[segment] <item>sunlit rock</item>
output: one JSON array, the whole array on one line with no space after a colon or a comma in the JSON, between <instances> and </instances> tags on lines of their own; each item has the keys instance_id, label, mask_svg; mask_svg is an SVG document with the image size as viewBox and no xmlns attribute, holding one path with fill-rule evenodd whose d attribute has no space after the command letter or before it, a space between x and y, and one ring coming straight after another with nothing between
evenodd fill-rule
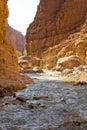
<instances>
[{"instance_id":1,"label":"sunlit rock","mask_svg":"<svg viewBox=\"0 0 87 130\"><path fill-rule=\"evenodd\" d=\"M74 55L66 57L65 57L58 59L56 67L56 70L63 71L61 70L68 69L72 69L74 65L75 67L76 65L76 67L82 64L80 59L78 58L80 57L77 57Z\"/></svg>"},{"instance_id":2,"label":"sunlit rock","mask_svg":"<svg viewBox=\"0 0 87 130\"><path fill-rule=\"evenodd\" d=\"M6 35L6 19L8 16L7 0L0 0L0 90L3 96L4 95L11 94L12 91L15 91L19 89L23 89L25 87L25 83L29 83L34 81L32 80L31 79L26 77L27 76L20 76L19 74L19 70L18 61L15 49L7 43L6 39L5 41Z\"/></svg>"},{"instance_id":3,"label":"sunlit rock","mask_svg":"<svg viewBox=\"0 0 87 130\"><path fill-rule=\"evenodd\" d=\"M87 16L86 18L87 12L87 0L71 0L73 1L67 0L44 0L46 1L40 0L40 4L39 4L37 12L33 22L32 22L27 30L26 39L27 43L26 48L27 46L27 51L28 55L36 56L42 58L40 66L46 68L51 69L56 67L56 64L59 58L67 57L73 55L75 55L79 57L84 64L87 64L87 20ZM71 63L73 66L74 68L76 65Z\"/></svg>"}]
</instances>

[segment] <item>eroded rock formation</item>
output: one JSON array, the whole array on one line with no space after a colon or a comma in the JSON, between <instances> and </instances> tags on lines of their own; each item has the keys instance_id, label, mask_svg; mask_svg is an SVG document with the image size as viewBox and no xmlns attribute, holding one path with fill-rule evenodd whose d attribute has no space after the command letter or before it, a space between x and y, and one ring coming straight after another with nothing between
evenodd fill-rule
<instances>
[{"instance_id":1,"label":"eroded rock formation","mask_svg":"<svg viewBox=\"0 0 87 130\"><path fill-rule=\"evenodd\" d=\"M2 95L8 92L22 88L24 88L24 84L23 79L25 79L25 77L24 76L20 76L19 74L19 70L17 58L16 53L14 48L9 45L8 44L6 40L5 41L6 33L6 19L8 16L7 0L0 0L0 95L2 92ZM26 79L27 81L26 82L29 80L27 79Z\"/></svg>"},{"instance_id":2,"label":"eroded rock formation","mask_svg":"<svg viewBox=\"0 0 87 130\"><path fill-rule=\"evenodd\" d=\"M40 0L40 4L39 4L37 12L34 20L31 24L27 30L27 36L26 34L27 44L27 49L28 55L36 56L42 58L41 66L47 68L55 68L57 62L59 58L67 57L68 56L75 55L80 58L82 64L83 62L83 64L87 63L87 21L86 17L87 13L87 0L71 0L73 1L67 0ZM72 65L75 66L75 64Z\"/></svg>"},{"instance_id":3,"label":"eroded rock formation","mask_svg":"<svg viewBox=\"0 0 87 130\"><path fill-rule=\"evenodd\" d=\"M6 33L7 31L6 35L6 39L10 45L11 45L19 51L22 52L24 51L26 42L25 40L25 36L20 32L14 29L7 23L6 26Z\"/></svg>"},{"instance_id":4,"label":"eroded rock formation","mask_svg":"<svg viewBox=\"0 0 87 130\"><path fill-rule=\"evenodd\" d=\"M5 22L6 24L6 19L8 15L7 0L1 0L0 3L0 13L1 11L0 16L0 75L6 75L10 70L13 71L18 70L17 59L15 51L12 47L8 45L5 39L6 31Z\"/></svg>"},{"instance_id":5,"label":"eroded rock formation","mask_svg":"<svg viewBox=\"0 0 87 130\"><path fill-rule=\"evenodd\" d=\"M36 66L40 66L40 59L36 57L26 56L21 56L20 58L19 56L19 61L18 62L21 68L32 68Z\"/></svg>"}]
</instances>

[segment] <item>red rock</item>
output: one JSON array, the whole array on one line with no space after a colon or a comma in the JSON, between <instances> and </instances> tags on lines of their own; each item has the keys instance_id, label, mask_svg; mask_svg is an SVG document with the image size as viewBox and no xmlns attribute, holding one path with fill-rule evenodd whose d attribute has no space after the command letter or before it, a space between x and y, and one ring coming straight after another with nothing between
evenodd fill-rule
<instances>
[{"instance_id":1,"label":"red rock","mask_svg":"<svg viewBox=\"0 0 87 130\"><path fill-rule=\"evenodd\" d=\"M10 45L12 45L15 49L16 47L16 51L17 50L23 53L23 52L25 48L26 41L25 40L25 36L20 32L14 29L7 23L6 26L6 39Z\"/></svg>"}]
</instances>

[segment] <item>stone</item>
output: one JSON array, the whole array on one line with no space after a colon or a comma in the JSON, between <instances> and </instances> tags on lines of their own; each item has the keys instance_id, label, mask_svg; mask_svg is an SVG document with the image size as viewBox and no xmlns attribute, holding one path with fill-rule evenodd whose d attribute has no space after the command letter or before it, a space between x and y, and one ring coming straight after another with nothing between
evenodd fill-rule
<instances>
[{"instance_id":1,"label":"stone","mask_svg":"<svg viewBox=\"0 0 87 130\"><path fill-rule=\"evenodd\" d=\"M72 73L72 69L64 69L63 72L64 75L68 75L68 74Z\"/></svg>"},{"instance_id":2,"label":"stone","mask_svg":"<svg viewBox=\"0 0 87 130\"><path fill-rule=\"evenodd\" d=\"M29 68L31 69L25 68L21 70L20 73L35 73L33 69Z\"/></svg>"},{"instance_id":3,"label":"stone","mask_svg":"<svg viewBox=\"0 0 87 130\"><path fill-rule=\"evenodd\" d=\"M44 99L48 99L48 96L34 96L33 99L36 100Z\"/></svg>"},{"instance_id":4,"label":"stone","mask_svg":"<svg viewBox=\"0 0 87 130\"><path fill-rule=\"evenodd\" d=\"M23 103L24 103L28 100L26 98L22 97L16 97L16 100L18 100Z\"/></svg>"},{"instance_id":5,"label":"stone","mask_svg":"<svg viewBox=\"0 0 87 130\"><path fill-rule=\"evenodd\" d=\"M43 70L39 67L34 67L33 70L35 73L43 73Z\"/></svg>"},{"instance_id":6,"label":"stone","mask_svg":"<svg viewBox=\"0 0 87 130\"><path fill-rule=\"evenodd\" d=\"M27 106L31 109L36 109L42 104L38 103L31 103Z\"/></svg>"},{"instance_id":7,"label":"stone","mask_svg":"<svg viewBox=\"0 0 87 130\"><path fill-rule=\"evenodd\" d=\"M29 56L21 56L20 58L19 56L19 61L18 61L21 68L32 68L36 66L39 66L40 64L40 58Z\"/></svg>"},{"instance_id":8,"label":"stone","mask_svg":"<svg viewBox=\"0 0 87 130\"><path fill-rule=\"evenodd\" d=\"M65 57L58 59L56 67L57 72L58 71L63 71L65 69L73 69L74 66L80 66L78 65L82 64L80 59L78 59L80 58L74 55L66 57Z\"/></svg>"},{"instance_id":9,"label":"stone","mask_svg":"<svg viewBox=\"0 0 87 130\"><path fill-rule=\"evenodd\" d=\"M80 86L87 85L87 82L83 81L77 81L79 82L72 84L75 86L82 85Z\"/></svg>"},{"instance_id":10,"label":"stone","mask_svg":"<svg viewBox=\"0 0 87 130\"><path fill-rule=\"evenodd\" d=\"M24 97L17 97L12 101L9 103L14 105L21 104L19 105L26 103L27 99Z\"/></svg>"}]
</instances>

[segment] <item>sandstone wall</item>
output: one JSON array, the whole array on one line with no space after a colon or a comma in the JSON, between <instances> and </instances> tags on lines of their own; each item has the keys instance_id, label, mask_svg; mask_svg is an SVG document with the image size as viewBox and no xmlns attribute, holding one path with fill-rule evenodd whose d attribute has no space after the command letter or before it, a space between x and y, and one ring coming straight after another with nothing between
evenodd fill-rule
<instances>
[{"instance_id":1,"label":"sandstone wall","mask_svg":"<svg viewBox=\"0 0 87 130\"><path fill-rule=\"evenodd\" d=\"M25 48L26 41L25 40L25 36L20 32L14 29L7 23L6 26L6 39L10 45L11 45L17 50L21 52L23 52Z\"/></svg>"},{"instance_id":2,"label":"sandstone wall","mask_svg":"<svg viewBox=\"0 0 87 130\"><path fill-rule=\"evenodd\" d=\"M40 0L40 4L39 4L37 12L34 20L31 24L27 30L26 38L27 42L27 49L28 55L36 56L42 58L42 62L41 65L44 66L49 66L49 64L51 65L50 68L55 66L57 62L58 59L62 57L72 55L76 55L80 57L83 62L84 62L85 56L85 51L87 47L86 36L87 31L86 26L87 4L87 0L71 0L73 1L67 0L44 0ZM81 41L85 44L79 44L77 48L76 42L77 43L80 42Z\"/></svg>"},{"instance_id":3,"label":"sandstone wall","mask_svg":"<svg viewBox=\"0 0 87 130\"><path fill-rule=\"evenodd\" d=\"M8 15L7 0L1 0L0 3L0 75L6 75L9 71L13 71L18 70L17 59L15 51L12 47L8 45L5 39L6 33L6 25L5 27L6 23L6 19L8 16Z\"/></svg>"},{"instance_id":4,"label":"sandstone wall","mask_svg":"<svg viewBox=\"0 0 87 130\"><path fill-rule=\"evenodd\" d=\"M5 40L6 34L6 19L8 16L7 0L0 0L0 97L5 95L9 93L10 94L12 93L10 92L17 90L17 89L21 89L25 87L25 84L24 83L34 82L32 80L25 77L26 76L21 76L19 75L19 71L18 62L15 50L12 46L8 45L7 41Z\"/></svg>"}]
</instances>

